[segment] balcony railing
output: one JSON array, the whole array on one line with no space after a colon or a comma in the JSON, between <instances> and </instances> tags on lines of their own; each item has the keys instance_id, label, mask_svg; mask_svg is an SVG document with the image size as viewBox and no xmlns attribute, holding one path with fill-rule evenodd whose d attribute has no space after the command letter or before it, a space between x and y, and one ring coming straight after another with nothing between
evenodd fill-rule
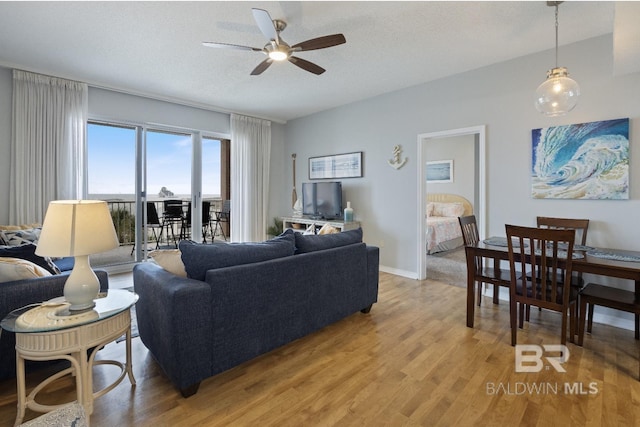
<instances>
[{"instance_id":1,"label":"balcony railing","mask_svg":"<svg viewBox=\"0 0 640 427\"><path fill-rule=\"evenodd\" d=\"M115 249L106 253L93 255L92 258L92 265L97 266L103 266L134 262L134 257L132 249L135 242L136 206L135 201L131 200L106 200L109 207L116 232L120 245L120 249ZM161 241L157 243L161 246L173 245L173 235L180 236L180 230L174 230L173 234L168 230L162 233ZM215 218L213 212L221 210L222 200L219 198L206 198L211 204L212 217ZM161 222L164 211L164 200L153 200L153 202ZM156 248L155 234L148 229L147 240L150 248ZM185 213L189 200L184 200Z\"/></svg>"}]
</instances>

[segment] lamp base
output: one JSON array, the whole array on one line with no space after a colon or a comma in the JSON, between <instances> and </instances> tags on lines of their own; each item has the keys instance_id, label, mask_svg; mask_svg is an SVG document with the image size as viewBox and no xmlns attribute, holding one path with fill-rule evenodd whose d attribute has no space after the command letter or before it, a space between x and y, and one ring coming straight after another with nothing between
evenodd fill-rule
<instances>
[{"instance_id":1,"label":"lamp base","mask_svg":"<svg viewBox=\"0 0 640 427\"><path fill-rule=\"evenodd\" d=\"M75 311L85 310L95 306L94 300L98 295L100 287L98 279L90 266L88 255L75 257L74 267L65 284L64 289L64 296L66 301L70 303L69 311Z\"/></svg>"},{"instance_id":2,"label":"lamp base","mask_svg":"<svg viewBox=\"0 0 640 427\"><path fill-rule=\"evenodd\" d=\"M91 301L91 303L83 304L73 304L67 308L71 312L80 312L85 311L89 309L92 309L96 305L94 301ZM78 313L73 313L76 314Z\"/></svg>"}]
</instances>

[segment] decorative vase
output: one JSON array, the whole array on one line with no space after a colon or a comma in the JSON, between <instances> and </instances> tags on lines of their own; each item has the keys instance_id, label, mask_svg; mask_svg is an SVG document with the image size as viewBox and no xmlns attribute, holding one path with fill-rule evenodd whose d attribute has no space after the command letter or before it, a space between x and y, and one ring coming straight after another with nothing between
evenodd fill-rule
<instances>
[{"instance_id":1,"label":"decorative vase","mask_svg":"<svg viewBox=\"0 0 640 427\"><path fill-rule=\"evenodd\" d=\"M351 207L350 201L347 201L347 206L344 210L344 221L345 223L354 221L353 220L353 210Z\"/></svg>"}]
</instances>

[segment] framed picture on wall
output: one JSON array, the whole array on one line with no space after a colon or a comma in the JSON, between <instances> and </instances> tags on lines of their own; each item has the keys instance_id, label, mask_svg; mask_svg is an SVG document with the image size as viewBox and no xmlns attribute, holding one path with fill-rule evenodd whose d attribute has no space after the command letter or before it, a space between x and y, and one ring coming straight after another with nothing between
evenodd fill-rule
<instances>
[{"instance_id":1,"label":"framed picture on wall","mask_svg":"<svg viewBox=\"0 0 640 427\"><path fill-rule=\"evenodd\" d=\"M629 118L609 120L532 129L531 196L537 199L611 199L616 200L629 199L629 169L630 161L629 138Z\"/></svg>"},{"instance_id":2,"label":"framed picture on wall","mask_svg":"<svg viewBox=\"0 0 640 427\"><path fill-rule=\"evenodd\" d=\"M438 161L430 161L426 162L426 183L453 183L453 160L440 160Z\"/></svg>"},{"instance_id":3,"label":"framed picture on wall","mask_svg":"<svg viewBox=\"0 0 640 427\"><path fill-rule=\"evenodd\" d=\"M349 153L309 158L309 179L351 178L362 177L362 152Z\"/></svg>"}]
</instances>

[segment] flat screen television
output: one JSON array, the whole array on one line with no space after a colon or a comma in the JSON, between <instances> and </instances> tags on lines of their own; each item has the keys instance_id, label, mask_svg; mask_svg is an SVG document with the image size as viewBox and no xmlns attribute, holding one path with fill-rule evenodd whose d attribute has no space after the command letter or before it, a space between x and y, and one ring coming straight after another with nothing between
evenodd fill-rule
<instances>
[{"instance_id":1,"label":"flat screen television","mask_svg":"<svg viewBox=\"0 0 640 427\"><path fill-rule=\"evenodd\" d=\"M303 214L315 219L336 219L342 217L342 189L341 182L315 182L311 183L302 183L302 194Z\"/></svg>"}]
</instances>

